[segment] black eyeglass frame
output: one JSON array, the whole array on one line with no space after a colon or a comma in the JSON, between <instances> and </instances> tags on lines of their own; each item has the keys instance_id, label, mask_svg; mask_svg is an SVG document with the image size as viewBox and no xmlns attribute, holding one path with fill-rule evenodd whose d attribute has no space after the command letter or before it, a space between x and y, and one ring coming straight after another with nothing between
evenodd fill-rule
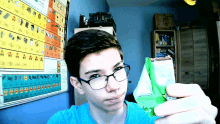
<instances>
[{"instance_id":1,"label":"black eyeglass frame","mask_svg":"<svg viewBox=\"0 0 220 124\"><path fill-rule=\"evenodd\" d=\"M76 78L80 81L85 81L83 82L88 83L93 90L98 90L102 89L106 87L108 83L108 78L111 76L113 76L116 81L117 81L115 77L114 76L115 72L116 72L118 71L116 71L113 73L109 75L103 75L101 76L106 76L107 78L106 77L107 82L105 87L98 89L93 89L90 84L90 81L94 79L97 79L95 78L88 80L83 79L79 77ZM130 73L130 67L131 69L130 65L124 63L123 62L124 66L123 68L128 67L129 71L129 73L127 77L127 78L124 79L124 80L120 81L117 82L122 82L123 81L128 78L129 77Z\"/></svg>"}]
</instances>

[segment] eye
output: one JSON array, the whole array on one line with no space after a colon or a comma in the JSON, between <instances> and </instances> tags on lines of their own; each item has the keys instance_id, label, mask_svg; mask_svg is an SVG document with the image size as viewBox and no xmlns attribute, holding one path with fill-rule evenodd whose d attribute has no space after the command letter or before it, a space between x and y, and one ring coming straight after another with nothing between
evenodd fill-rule
<instances>
[{"instance_id":1,"label":"eye","mask_svg":"<svg viewBox=\"0 0 220 124\"><path fill-rule=\"evenodd\" d=\"M123 66L120 66L116 68L115 67L114 72L115 72L124 68Z\"/></svg>"},{"instance_id":2,"label":"eye","mask_svg":"<svg viewBox=\"0 0 220 124\"><path fill-rule=\"evenodd\" d=\"M102 75L96 74L94 74L89 77L90 80L93 79L100 77Z\"/></svg>"}]
</instances>

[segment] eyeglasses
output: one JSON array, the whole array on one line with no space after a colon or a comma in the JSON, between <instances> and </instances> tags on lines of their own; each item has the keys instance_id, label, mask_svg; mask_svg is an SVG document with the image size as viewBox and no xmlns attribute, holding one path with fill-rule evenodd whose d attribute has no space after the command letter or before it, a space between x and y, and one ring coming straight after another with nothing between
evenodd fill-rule
<instances>
[{"instance_id":1,"label":"eyeglasses","mask_svg":"<svg viewBox=\"0 0 220 124\"><path fill-rule=\"evenodd\" d=\"M113 74L107 75L103 75L95 74L95 75L91 77L93 78L89 80L85 80L78 77L78 80L84 81L84 82L88 83L93 90L97 90L102 89L106 87L108 82L108 78L111 76L113 76L116 81L121 82L127 79L130 73L130 65L124 63L124 65L122 66L117 67L115 70Z\"/></svg>"}]
</instances>

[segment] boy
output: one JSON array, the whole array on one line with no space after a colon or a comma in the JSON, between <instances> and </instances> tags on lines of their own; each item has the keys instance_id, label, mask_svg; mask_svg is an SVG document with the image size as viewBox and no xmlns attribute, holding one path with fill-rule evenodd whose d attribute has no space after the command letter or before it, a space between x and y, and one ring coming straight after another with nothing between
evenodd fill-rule
<instances>
[{"instance_id":1,"label":"boy","mask_svg":"<svg viewBox=\"0 0 220 124\"><path fill-rule=\"evenodd\" d=\"M71 106L71 108L67 110L61 111L52 116L48 122L48 124L53 123L58 123L65 124L63 123L80 124L96 124L94 123L103 124L132 124L137 123L141 124L144 123L148 124L182 123L188 123L215 124L215 118L217 114L217 108L211 105L211 101L204 93L198 85L192 84L181 84L177 83L169 86L166 89L168 95L175 97L183 97L183 98L166 102L156 107L155 112L156 116L149 118L148 113L147 113L135 103L129 102L124 99L127 91L128 78L130 70L130 65L123 61L123 53L120 45L114 36L104 31L91 29L89 30L83 31L76 34L71 38L69 40L65 49L65 60L69 71L72 76L70 77L70 81L74 88L81 94L85 94L88 102L80 106Z\"/></svg>"}]
</instances>

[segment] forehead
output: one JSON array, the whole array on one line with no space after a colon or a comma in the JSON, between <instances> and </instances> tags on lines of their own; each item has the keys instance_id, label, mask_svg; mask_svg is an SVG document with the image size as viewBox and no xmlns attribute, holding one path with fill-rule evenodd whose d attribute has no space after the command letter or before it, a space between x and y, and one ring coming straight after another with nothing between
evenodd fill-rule
<instances>
[{"instance_id":1,"label":"forehead","mask_svg":"<svg viewBox=\"0 0 220 124\"><path fill-rule=\"evenodd\" d=\"M104 50L98 53L93 53L86 56L80 63L80 71L86 71L94 69L102 69L111 68L116 64L121 61L121 57L118 50L115 48L111 48Z\"/></svg>"}]
</instances>

